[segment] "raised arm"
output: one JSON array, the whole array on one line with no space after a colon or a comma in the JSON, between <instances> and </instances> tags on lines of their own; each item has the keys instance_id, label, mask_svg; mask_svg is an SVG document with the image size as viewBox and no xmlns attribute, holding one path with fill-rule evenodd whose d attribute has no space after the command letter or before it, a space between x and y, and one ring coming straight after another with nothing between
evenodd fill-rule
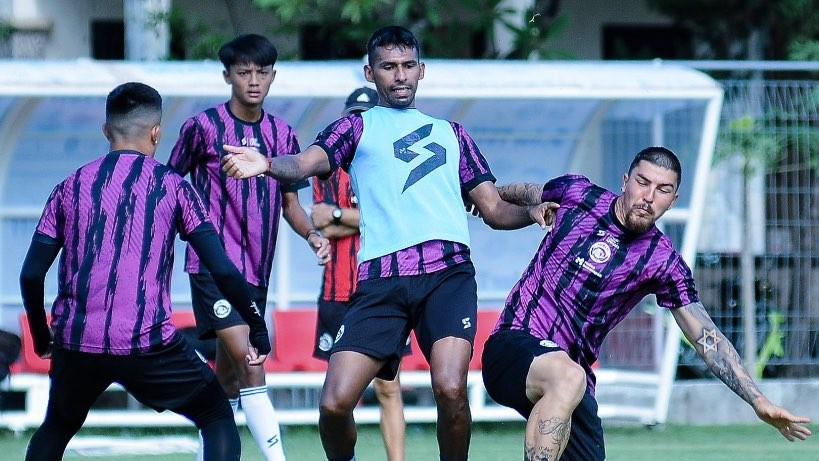
<instances>
[{"instance_id":1,"label":"raised arm","mask_svg":"<svg viewBox=\"0 0 819 461\"><path fill-rule=\"evenodd\" d=\"M249 147L223 145L224 150L230 154L222 158L223 169L228 175L238 179L242 179L263 174L269 175L283 182L297 182L313 176L326 174L330 172L331 168L327 152L316 145L312 145L298 154L269 158Z\"/></svg>"},{"instance_id":2,"label":"raised arm","mask_svg":"<svg viewBox=\"0 0 819 461\"><path fill-rule=\"evenodd\" d=\"M554 221L554 212L560 205L551 202L543 203L538 199L536 203L517 204L510 200L504 199L500 194L500 190L496 188L492 182L486 181L473 188L469 193L470 200L475 206L479 214L487 225L494 229L518 229L536 223L543 228L550 226Z\"/></svg>"},{"instance_id":3,"label":"raised arm","mask_svg":"<svg viewBox=\"0 0 819 461\"><path fill-rule=\"evenodd\" d=\"M748 371L743 365L735 348L716 326L701 303L693 303L672 311L672 315L686 337L696 349L711 371L729 388L752 407L759 418L777 429L788 441L803 440L812 432L801 424L810 422L808 418L795 416L784 409L770 402L762 393Z\"/></svg>"}]
</instances>

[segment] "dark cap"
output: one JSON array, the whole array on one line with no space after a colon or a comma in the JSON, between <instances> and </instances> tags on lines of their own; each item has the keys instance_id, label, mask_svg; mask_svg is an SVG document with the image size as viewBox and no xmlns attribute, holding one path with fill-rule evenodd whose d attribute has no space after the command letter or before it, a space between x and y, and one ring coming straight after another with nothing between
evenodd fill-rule
<instances>
[{"instance_id":1,"label":"dark cap","mask_svg":"<svg viewBox=\"0 0 819 461\"><path fill-rule=\"evenodd\" d=\"M377 105L379 99L378 94L375 90L367 87L362 87L353 91L347 98L345 103L344 114L349 114L356 111L365 111Z\"/></svg>"}]
</instances>

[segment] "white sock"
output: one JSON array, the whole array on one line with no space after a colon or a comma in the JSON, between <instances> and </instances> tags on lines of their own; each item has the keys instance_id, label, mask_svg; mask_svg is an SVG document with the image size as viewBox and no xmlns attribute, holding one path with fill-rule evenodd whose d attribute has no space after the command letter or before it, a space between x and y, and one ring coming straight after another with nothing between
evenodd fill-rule
<instances>
[{"instance_id":1,"label":"white sock","mask_svg":"<svg viewBox=\"0 0 819 461\"><path fill-rule=\"evenodd\" d=\"M245 415L248 427L267 461L285 461L285 459L278 420L271 402L268 396L266 386L240 389L241 405Z\"/></svg>"},{"instance_id":2,"label":"white sock","mask_svg":"<svg viewBox=\"0 0 819 461\"><path fill-rule=\"evenodd\" d=\"M196 457L195 461L204 461L203 446L203 438L200 430L198 433L199 441L199 446ZM234 399L229 398L228 401L234 414L237 412L239 405L240 398L232 398Z\"/></svg>"}]
</instances>

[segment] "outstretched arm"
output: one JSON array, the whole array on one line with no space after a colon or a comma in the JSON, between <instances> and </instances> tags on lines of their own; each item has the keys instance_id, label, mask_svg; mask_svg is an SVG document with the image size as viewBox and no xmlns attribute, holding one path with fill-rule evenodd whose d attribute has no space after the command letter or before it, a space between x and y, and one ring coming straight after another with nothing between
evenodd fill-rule
<instances>
[{"instance_id":1,"label":"outstretched arm","mask_svg":"<svg viewBox=\"0 0 819 461\"><path fill-rule=\"evenodd\" d=\"M554 223L554 212L560 205L551 202L543 203L538 199L536 203L516 204L503 198L492 182L486 181L473 188L469 193L470 200L477 209L477 214L481 216L486 224L495 229L518 229L536 223L544 229Z\"/></svg>"},{"instance_id":2,"label":"outstretched arm","mask_svg":"<svg viewBox=\"0 0 819 461\"><path fill-rule=\"evenodd\" d=\"M542 203L542 199L543 185L531 183L513 183L498 187L498 192L502 200L522 206L533 206Z\"/></svg>"},{"instance_id":3,"label":"outstretched arm","mask_svg":"<svg viewBox=\"0 0 819 461\"><path fill-rule=\"evenodd\" d=\"M326 174L332 171L327 153L322 148L315 145L310 146L299 154L268 158L254 149L247 147L224 145L224 150L229 153L222 160L222 168L228 175L238 179L242 179L265 174L269 175L283 182L296 182L313 176Z\"/></svg>"},{"instance_id":4,"label":"outstretched arm","mask_svg":"<svg viewBox=\"0 0 819 461\"><path fill-rule=\"evenodd\" d=\"M758 417L778 430L788 441L803 440L812 432L801 424L810 422L808 418L795 416L784 409L770 402L762 393L746 368L742 365L739 355L734 347L716 326L702 305L697 302L671 311L675 320L712 372L737 395L751 405Z\"/></svg>"}]
</instances>

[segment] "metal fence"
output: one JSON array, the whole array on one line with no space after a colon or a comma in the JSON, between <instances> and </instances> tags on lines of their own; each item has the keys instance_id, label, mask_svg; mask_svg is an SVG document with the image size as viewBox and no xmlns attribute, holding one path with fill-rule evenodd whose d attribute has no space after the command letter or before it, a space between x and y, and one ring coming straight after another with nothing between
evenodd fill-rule
<instances>
[{"instance_id":1,"label":"metal fence","mask_svg":"<svg viewBox=\"0 0 819 461\"><path fill-rule=\"evenodd\" d=\"M738 69L727 66L712 69L693 61L690 65L713 73L724 87L725 96L715 157L694 271L702 301L720 328L733 343L753 372L762 377L819 377L819 174L819 66L800 63L798 67L784 63L744 63L742 68L749 73L748 78L719 78L718 74L736 73ZM636 311L607 338L600 363L614 367L647 368L660 359L652 345L651 332L659 322L651 306ZM680 348L678 379L708 376L707 368L689 345Z\"/></svg>"}]
</instances>

